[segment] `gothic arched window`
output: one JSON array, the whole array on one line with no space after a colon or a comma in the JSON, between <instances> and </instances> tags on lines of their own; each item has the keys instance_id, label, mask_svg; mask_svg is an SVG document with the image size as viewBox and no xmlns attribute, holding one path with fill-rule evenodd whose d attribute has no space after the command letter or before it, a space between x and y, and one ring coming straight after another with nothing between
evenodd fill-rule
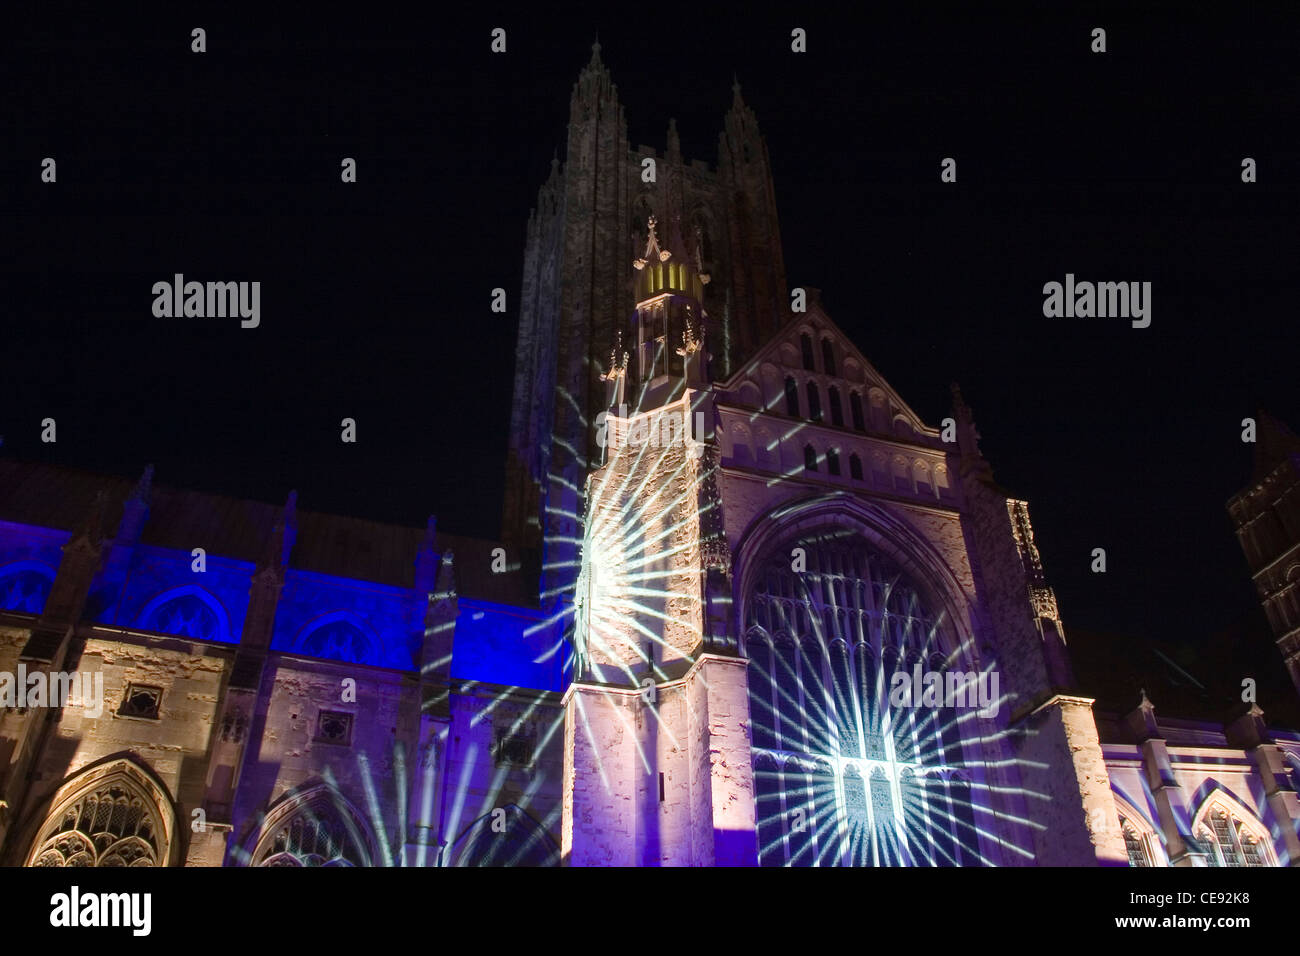
<instances>
[{"instance_id":1,"label":"gothic arched window","mask_svg":"<svg viewBox=\"0 0 1300 956\"><path fill-rule=\"evenodd\" d=\"M1194 821L1193 832L1209 853L1211 866L1230 867L1261 867L1273 865L1267 830L1235 801L1220 792L1206 801Z\"/></svg>"},{"instance_id":2,"label":"gothic arched window","mask_svg":"<svg viewBox=\"0 0 1300 956\"><path fill-rule=\"evenodd\" d=\"M863 480L863 475L861 459L856 453L852 453L849 460L850 468L850 477L855 480Z\"/></svg>"},{"instance_id":3,"label":"gothic arched window","mask_svg":"<svg viewBox=\"0 0 1300 956\"><path fill-rule=\"evenodd\" d=\"M1129 867L1159 867L1167 865L1162 854L1160 840L1155 829L1142 812L1116 790L1113 795L1117 812L1121 835L1124 842Z\"/></svg>"},{"instance_id":4,"label":"gothic arched window","mask_svg":"<svg viewBox=\"0 0 1300 956\"><path fill-rule=\"evenodd\" d=\"M692 230L700 263L707 273L713 261L712 234L713 230L710 224L710 219L704 212L700 211L693 217Z\"/></svg>"},{"instance_id":5,"label":"gothic arched window","mask_svg":"<svg viewBox=\"0 0 1300 956\"><path fill-rule=\"evenodd\" d=\"M784 383L784 387L786 403L786 413L792 417L799 417L800 413L798 392L797 385L793 377L787 376Z\"/></svg>"},{"instance_id":6,"label":"gothic arched window","mask_svg":"<svg viewBox=\"0 0 1300 956\"><path fill-rule=\"evenodd\" d=\"M355 866L371 865L365 828L357 814L339 794L327 786L319 786L281 802L266 818L250 858L251 865L273 867Z\"/></svg>"},{"instance_id":7,"label":"gothic arched window","mask_svg":"<svg viewBox=\"0 0 1300 956\"><path fill-rule=\"evenodd\" d=\"M948 627L942 614L936 614L914 582L891 560L854 535L829 530L822 534L806 533L781 543L757 571L744 605L759 838L760 865L968 865L982 863L971 784L964 772L957 720L942 706L895 700L890 690L897 673L911 677L916 666L948 659ZM805 567L793 571L788 557L794 548L803 548ZM778 624L782 631L773 645L761 637Z\"/></svg>"},{"instance_id":8,"label":"gothic arched window","mask_svg":"<svg viewBox=\"0 0 1300 956\"><path fill-rule=\"evenodd\" d=\"M188 595L172 601L155 613L155 625L152 629L165 633L208 640L215 638L217 627L216 618L212 611L195 596Z\"/></svg>"},{"instance_id":9,"label":"gothic arched window","mask_svg":"<svg viewBox=\"0 0 1300 956\"><path fill-rule=\"evenodd\" d=\"M313 657L359 663L380 663L382 647L363 622L346 612L332 612L309 623L299 635L294 644L294 650L298 653Z\"/></svg>"},{"instance_id":10,"label":"gothic arched window","mask_svg":"<svg viewBox=\"0 0 1300 956\"><path fill-rule=\"evenodd\" d=\"M841 427L844 425L842 404L839 390L836 386L832 386L828 389L831 415L831 422L834 426Z\"/></svg>"},{"instance_id":11,"label":"gothic arched window","mask_svg":"<svg viewBox=\"0 0 1300 956\"><path fill-rule=\"evenodd\" d=\"M33 562L20 562L0 569L0 609L38 615L42 613L54 580L54 570Z\"/></svg>"},{"instance_id":12,"label":"gothic arched window","mask_svg":"<svg viewBox=\"0 0 1300 956\"><path fill-rule=\"evenodd\" d=\"M808 406L808 417L814 421L822 421L822 412L820 398L820 393L817 384L810 380L806 385L806 390Z\"/></svg>"},{"instance_id":13,"label":"gothic arched window","mask_svg":"<svg viewBox=\"0 0 1300 956\"><path fill-rule=\"evenodd\" d=\"M28 856L28 865L46 867L151 867L168 865L171 834L175 823L170 801L144 772L124 759L86 771L60 789Z\"/></svg>"},{"instance_id":14,"label":"gothic arched window","mask_svg":"<svg viewBox=\"0 0 1300 956\"><path fill-rule=\"evenodd\" d=\"M207 641L230 641L228 617L223 606L204 589L193 586L184 586L163 593L154 598L140 613L140 626L146 630Z\"/></svg>"},{"instance_id":15,"label":"gothic arched window","mask_svg":"<svg viewBox=\"0 0 1300 956\"><path fill-rule=\"evenodd\" d=\"M808 371L815 371L813 347L811 338L806 332L800 335L802 364L804 369Z\"/></svg>"},{"instance_id":16,"label":"gothic arched window","mask_svg":"<svg viewBox=\"0 0 1300 956\"><path fill-rule=\"evenodd\" d=\"M502 808L497 808L475 821L457 841L451 852L450 865L464 867L522 867L559 866L560 851L543 827L514 803Z\"/></svg>"},{"instance_id":17,"label":"gothic arched window","mask_svg":"<svg viewBox=\"0 0 1300 956\"><path fill-rule=\"evenodd\" d=\"M831 448L827 450L826 456L828 471L831 475L840 476L840 465L838 449Z\"/></svg>"},{"instance_id":18,"label":"gothic arched window","mask_svg":"<svg viewBox=\"0 0 1300 956\"><path fill-rule=\"evenodd\" d=\"M850 401L852 420L854 429L861 432L865 432L865 425L863 407L861 396L857 390L850 393Z\"/></svg>"},{"instance_id":19,"label":"gothic arched window","mask_svg":"<svg viewBox=\"0 0 1300 956\"><path fill-rule=\"evenodd\" d=\"M1121 815L1119 819L1130 867L1149 867L1153 865L1142 835L1130 820Z\"/></svg>"},{"instance_id":20,"label":"gothic arched window","mask_svg":"<svg viewBox=\"0 0 1300 956\"><path fill-rule=\"evenodd\" d=\"M816 452L812 444L807 444L804 449L804 462L805 470L810 471L817 471L818 469Z\"/></svg>"},{"instance_id":21,"label":"gothic arched window","mask_svg":"<svg viewBox=\"0 0 1300 956\"><path fill-rule=\"evenodd\" d=\"M836 375L836 369L832 341L828 338L823 338L821 343L822 349L823 369L826 375Z\"/></svg>"}]
</instances>

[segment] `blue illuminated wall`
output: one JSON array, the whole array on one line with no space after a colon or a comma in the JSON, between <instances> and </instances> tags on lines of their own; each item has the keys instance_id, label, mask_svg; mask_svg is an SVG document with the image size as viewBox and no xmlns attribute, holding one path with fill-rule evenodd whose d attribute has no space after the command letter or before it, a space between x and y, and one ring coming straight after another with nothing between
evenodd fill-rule
<instances>
[{"instance_id":1,"label":"blue illuminated wall","mask_svg":"<svg viewBox=\"0 0 1300 956\"><path fill-rule=\"evenodd\" d=\"M517 687L558 691L563 689L566 648L562 643L562 634L557 623L549 622L539 611L461 598L454 640L452 678Z\"/></svg>"},{"instance_id":2,"label":"blue illuminated wall","mask_svg":"<svg viewBox=\"0 0 1300 956\"><path fill-rule=\"evenodd\" d=\"M131 549L111 549L91 588L84 617L97 624L215 643L239 643L247 609L254 564L207 554L204 572L193 571L193 556L187 552L141 544ZM425 600L412 589L289 568L274 620L273 651L407 671L416 670L424 622ZM461 680L523 688L562 690L565 652L559 627L536 610L461 596L453 646L452 677ZM68 532L0 521L0 609L38 614L42 611L69 536Z\"/></svg>"},{"instance_id":3,"label":"blue illuminated wall","mask_svg":"<svg viewBox=\"0 0 1300 956\"><path fill-rule=\"evenodd\" d=\"M0 521L0 609L35 614L41 613L62 556L61 548L70 535L66 532Z\"/></svg>"},{"instance_id":4,"label":"blue illuminated wall","mask_svg":"<svg viewBox=\"0 0 1300 956\"><path fill-rule=\"evenodd\" d=\"M414 670L419 631L412 627L413 591L406 589L291 569L286 574L276 616L272 648L284 652L404 670Z\"/></svg>"},{"instance_id":5,"label":"blue illuminated wall","mask_svg":"<svg viewBox=\"0 0 1300 956\"><path fill-rule=\"evenodd\" d=\"M110 559L92 587L85 616L97 623L143 631L164 633L201 640L228 643L238 643L247 607L252 564L207 555L205 572L193 572L191 553L138 544L124 563Z\"/></svg>"}]
</instances>

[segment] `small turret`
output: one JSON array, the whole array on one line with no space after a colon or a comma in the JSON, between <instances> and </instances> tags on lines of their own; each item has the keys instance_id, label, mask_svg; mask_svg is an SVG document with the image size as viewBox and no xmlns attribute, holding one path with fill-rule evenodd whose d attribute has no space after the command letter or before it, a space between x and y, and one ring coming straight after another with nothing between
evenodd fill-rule
<instances>
[{"instance_id":1,"label":"small turret","mask_svg":"<svg viewBox=\"0 0 1300 956\"><path fill-rule=\"evenodd\" d=\"M673 248L661 247L657 233L658 220L652 216L649 220L645 253L632 263L637 272L635 277L636 319L638 333L637 366L638 381L642 388L641 409L653 407L678 396L681 384L696 386L706 383L708 354L704 347L707 316L702 306L704 281L681 236L680 223L673 219L669 242L682 255L675 255Z\"/></svg>"},{"instance_id":2,"label":"small turret","mask_svg":"<svg viewBox=\"0 0 1300 956\"><path fill-rule=\"evenodd\" d=\"M427 520L426 529L415 561L415 591L423 602L429 594L435 590L439 560L436 550L437 520L436 515L430 515Z\"/></svg>"},{"instance_id":3,"label":"small turret","mask_svg":"<svg viewBox=\"0 0 1300 956\"><path fill-rule=\"evenodd\" d=\"M629 360L629 355L624 347L621 329L617 334L616 342L610 353L609 367L600 377L606 385L606 409L612 414L616 414L626 404L626 379Z\"/></svg>"},{"instance_id":4,"label":"small turret","mask_svg":"<svg viewBox=\"0 0 1300 956\"><path fill-rule=\"evenodd\" d=\"M960 473L962 477L972 477L982 480L992 481L992 467L983 456L978 443L981 437L975 425L972 411L965 403L959 386L955 381L951 386L953 417L957 425L957 441L960 457Z\"/></svg>"}]
</instances>

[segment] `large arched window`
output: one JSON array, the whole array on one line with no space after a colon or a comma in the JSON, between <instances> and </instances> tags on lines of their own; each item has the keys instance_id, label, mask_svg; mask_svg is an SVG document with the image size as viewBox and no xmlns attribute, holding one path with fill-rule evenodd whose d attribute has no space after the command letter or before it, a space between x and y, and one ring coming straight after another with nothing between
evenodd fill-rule
<instances>
[{"instance_id":1,"label":"large arched window","mask_svg":"<svg viewBox=\"0 0 1300 956\"><path fill-rule=\"evenodd\" d=\"M140 625L144 630L202 640L229 642L231 638L228 617L221 603L204 589L197 586L188 585L166 591L152 599L139 614Z\"/></svg>"},{"instance_id":2,"label":"large arched window","mask_svg":"<svg viewBox=\"0 0 1300 956\"><path fill-rule=\"evenodd\" d=\"M1119 819L1121 829L1125 843L1128 860L1131 867L1152 867L1151 857L1142 834L1131 820L1121 815Z\"/></svg>"},{"instance_id":3,"label":"large arched window","mask_svg":"<svg viewBox=\"0 0 1300 956\"><path fill-rule=\"evenodd\" d=\"M366 827L357 813L341 795L327 785L319 785L281 801L267 816L260 830L250 859L251 865L274 867L350 866L367 866L371 864Z\"/></svg>"},{"instance_id":4,"label":"large arched window","mask_svg":"<svg viewBox=\"0 0 1300 956\"><path fill-rule=\"evenodd\" d=\"M971 713L944 700L896 702L890 692L896 672L913 677L918 666L944 677L951 646L948 624L897 565L858 536L830 530L787 539L757 571L744 604L760 860L761 865L969 865L982 863L970 775L964 770L962 726ZM802 547L805 570L792 570L789 554Z\"/></svg>"},{"instance_id":5,"label":"large arched window","mask_svg":"<svg viewBox=\"0 0 1300 956\"><path fill-rule=\"evenodd\" d=\"M1261 823L1239 803L1221 791L1216 791L1204 802L1193 823L1193 833L1206 849L1210 866L1233 867L1262 867L1275 865L1269 845L1268 833Z\"/></svg>"},{"instance_id":6,"label":"large arched window","mask_svg":"<svg viewBox=\"0 0 1300 956\"><path fill-rule=\"evenodd\" d=\"M22 561L0 568L0 609L38 615L42 613L55 577L54 569L35 561Z\"/></svg>"},{"instance_id":7,"label":"large arched window","mask_svg":"<svg viewBox=\"0 0 1300 956\"><path fill-rule=\"evenodd\" d=\"M27 860L28 866L53 867L150 867L169 865L171 842L175 826L174 808L159 784L131 760L119 759L92 768L71 779L56 793L50 811L33 844Z\"/></svg>"},{"instance_id":8,"label":"large arched window","mask_svg":"<svg viewBox=\"0 0 1300 956\"><path fill-rule=\"evenodd\" d=\"M366 623L357 616L344 611L327 613L308 623L299 634L293 646L295 652L314 657L358 663L379 663L382 655L382 645Z\"/></svg>"},{"instance_id":9,"label":"large arched window","mask_svg":"<svg viewBox=\"0 0 1300 956\"><path fill-rule=\"evenodd\" d=\"M1114 796L1121 832L1125 845L1126 853L1130 867L1156 867L1165 865L1159 838L1154 828L1135 806L1117 792Z\"/></svg>"},{"instance_id":10,"label":"large arched window","mask_svg":"<svg viewBox=\"0 0 1300 956\"><path fill-rule=\"evenodd\" d=\"M559 848L539 823L515 804L494 809L470 825L452 848L450 865L464 867L519 867L558 866L560 861Z\"/></svg>"}]
</instances>

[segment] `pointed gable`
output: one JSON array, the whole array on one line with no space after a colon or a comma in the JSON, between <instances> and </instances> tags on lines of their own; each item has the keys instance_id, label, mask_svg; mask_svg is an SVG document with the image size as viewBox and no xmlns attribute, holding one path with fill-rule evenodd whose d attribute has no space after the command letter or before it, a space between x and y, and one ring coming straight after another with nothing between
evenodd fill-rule
<instances>
[{"instance_id":1,"label":"pointed gable","mask_svg":"<svg viewBox=\"0 0 1300 956\"><path fill-rule=\"evenodd\" d=\"M823 309L815 289L810 291L807 313L793 315L775 336L733 375L717 385L737 403L782 414L786 413L786 379L792 378L800 392L803 415L808 414L803 392L810 378L839 392L845 427L856 428L853 394L861 401L862 430L928 444L939 438L938 430L927 426ZM823 417L829 420L830 408L821 408Z\"/></svg>"}]
</instances>

